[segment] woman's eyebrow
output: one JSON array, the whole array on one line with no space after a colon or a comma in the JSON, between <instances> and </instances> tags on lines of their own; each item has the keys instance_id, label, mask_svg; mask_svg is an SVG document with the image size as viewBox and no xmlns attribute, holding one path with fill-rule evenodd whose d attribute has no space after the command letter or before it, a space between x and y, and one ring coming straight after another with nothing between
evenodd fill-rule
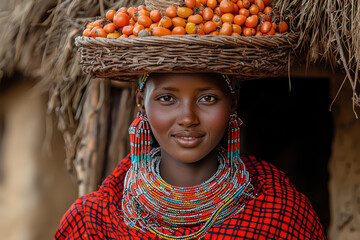
<instances>
[{"instance_id":1,"label":"woman's eyebrow","mask_svg":"<svg viewBox=\"0 0 360 240\"><path fill-rule=\"evenodd\" d=\"M179 89L172 87L161 87L157 88L154 90L159 90L174 91L179 91Z\"/></svg>"}]
</instances>

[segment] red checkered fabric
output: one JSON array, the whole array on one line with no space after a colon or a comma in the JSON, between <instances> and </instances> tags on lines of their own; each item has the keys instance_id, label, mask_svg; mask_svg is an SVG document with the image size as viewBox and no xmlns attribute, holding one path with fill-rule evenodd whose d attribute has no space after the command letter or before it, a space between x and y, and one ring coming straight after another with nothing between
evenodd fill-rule
<instances>
[{"instance_id":1,"label":"red checkered fabric","mask_svg":"<svg viewBox=\"0 0 360 240\"><path fill-rule=\"evenodd\" d=\"M297 239L326 239L323 229L313 208L307 198L296 190L285 174L270 164L250 156L242 155L241 157L250 175L257 197L246 205L245 211L222 223L211 228L203 239L229 240L234 239L282 239L286 240ZM150 233L143 233L129 227L123 222L121 207L121 201L123 189L123 183L126 172L130 166L130 160L127 156L117 167L113 173L104 181L99 190L79 198L64 215L53 239L133 239L160 239ZM196 229L180 229L173 234L178 235L188 234Z\"/></svg>"}]
</instances>

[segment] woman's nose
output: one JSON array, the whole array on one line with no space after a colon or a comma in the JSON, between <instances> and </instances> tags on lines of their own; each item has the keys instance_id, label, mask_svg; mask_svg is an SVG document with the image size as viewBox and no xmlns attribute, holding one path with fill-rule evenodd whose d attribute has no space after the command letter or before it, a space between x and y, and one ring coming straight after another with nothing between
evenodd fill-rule
<instances>
[{"instance_id":1,"label":"woman's nose","mask_svg":"<svg viewBox=\"0 0 360 240\"><path fill-rule=\"evenodd\" d=\"M180 109L178 109L178 124L183 126L188 127L199 124L199 119L197 114L196 107L194 106L190 103L185 103L183 104L182 104Z\"/></svg>"}]
</instances>

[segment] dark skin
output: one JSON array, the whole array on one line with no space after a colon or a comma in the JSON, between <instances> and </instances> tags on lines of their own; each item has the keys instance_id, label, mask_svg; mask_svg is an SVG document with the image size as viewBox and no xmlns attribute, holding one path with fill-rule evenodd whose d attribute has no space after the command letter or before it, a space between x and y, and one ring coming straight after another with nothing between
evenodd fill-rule
<instances>
[{"instance_id":1,"label":"dark skin","mask_svg":"<svg viewBox=\"0 0 360 240\"><path fill-rule=\"evenodd\" d=\"M161 148L161 156L160 173L163 179L168 183L172 185L186 187L198 185L207 180L214 175L218 167L217 147L224 135L231 114L235 112L237 105L237 99L230 91L224 79L220 78L214 74L173 74L151 74L142 93L137 95L137 102L142 113L147 115L151 128L153 134Z\"/></svg>"}]
</instances>

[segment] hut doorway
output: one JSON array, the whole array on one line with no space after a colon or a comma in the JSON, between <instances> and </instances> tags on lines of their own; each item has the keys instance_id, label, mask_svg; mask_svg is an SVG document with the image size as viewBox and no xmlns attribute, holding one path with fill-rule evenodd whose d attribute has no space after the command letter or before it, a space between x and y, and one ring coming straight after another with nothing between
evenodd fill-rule
<instances>
[{"instance_id":1,"label":"hut doorway","mask_svg":"<svg viewBox=\"0 0 360 240\"><path fill-rule=\"evenodd\" d=\"M329 200L328 183L329 179L328 164L330 158L333 135L333 119L329 108L331 101L329 94L330 82L329 78L308 78L299 77L291 79L291 91L289 91L289 78L262 79L254 81L247 81L241 84L239 108L239 114L244 122L242 136L242 152L254 155L273 164L278 168L286 173L297 189L309 198L319 217L326 231L329 225Z\"/></svg>"}]
</instances>

